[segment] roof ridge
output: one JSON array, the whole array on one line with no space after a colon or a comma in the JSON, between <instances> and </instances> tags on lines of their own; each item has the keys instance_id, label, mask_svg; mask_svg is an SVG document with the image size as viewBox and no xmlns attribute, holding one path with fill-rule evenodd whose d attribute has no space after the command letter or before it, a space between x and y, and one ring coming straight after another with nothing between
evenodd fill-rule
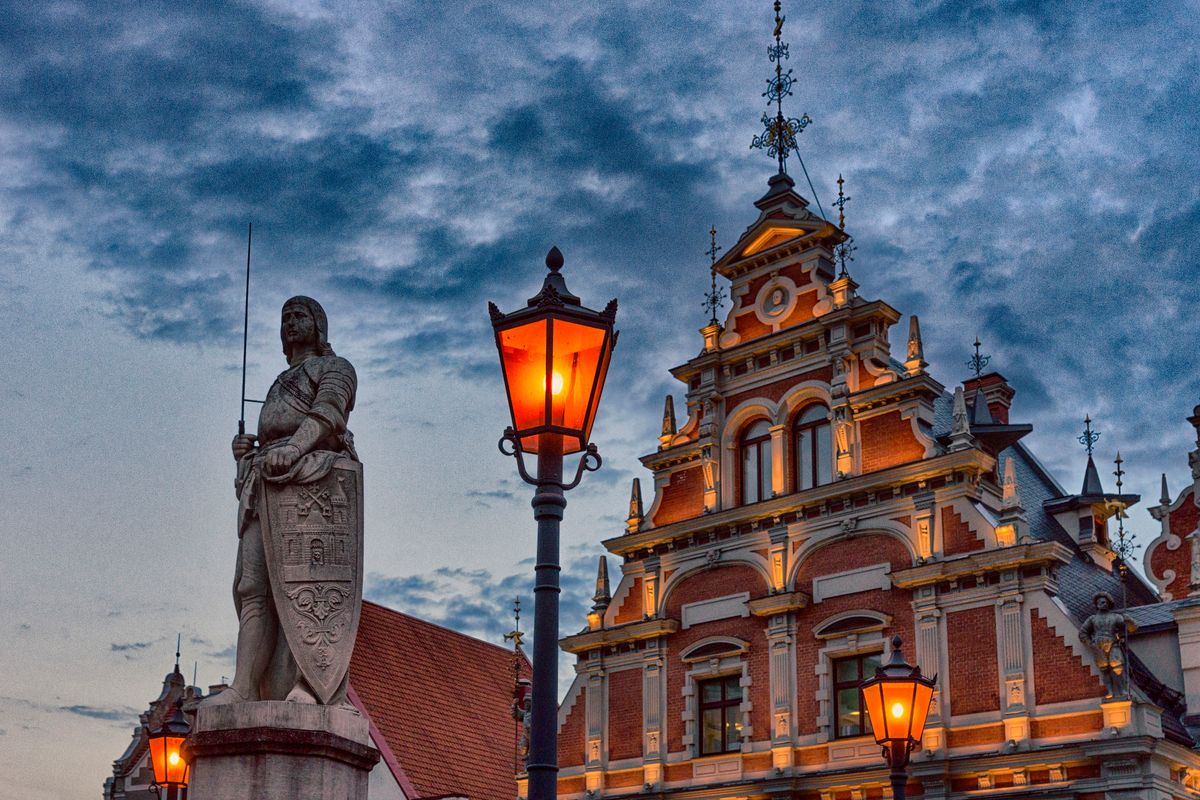
<instances>
[{"instance_id":1,"label":"roof ridge","mask_svg":"<svg viewBox=\"0 0 1200 800\"><path fill-rule=\"evenodd\" d=\"M470 634L436 623L406 612L363 598L363 605L369 604L389 613L398 615L426 626L434 628L461 638L467 639L474 643L483 644L511 656L512 650L504 646Z\"/></svg>"}]
</instances>

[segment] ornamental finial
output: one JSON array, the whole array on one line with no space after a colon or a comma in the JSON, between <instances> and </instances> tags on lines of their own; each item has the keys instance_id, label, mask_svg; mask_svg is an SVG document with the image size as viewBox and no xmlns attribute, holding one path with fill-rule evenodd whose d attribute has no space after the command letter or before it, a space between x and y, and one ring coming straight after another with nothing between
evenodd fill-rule
<instances>
[{"instance_id":1,"label":"ornamental finial","mask_svg":"<svg viewBox=\"0 0 1200 800\"><path fill-rule=\"evenodd\" d=\"M840 264L840 270L839 277L846 277L848 273L846 265L847 261L854 261L853 254L857 249L852 236L848 236L836 248L835 255ZM833 204L839 210L839 228L844 234L845 230L845 219L844 210L845 206L852 198L844 194L844 179L840 173L837 182L839 187L838 198Z\"/></svg>"},{"instance_id":2,"label":"ornamental finial","mask_svg":"<svg viewBox=\"0 0 1200 800\"><path fill-rule=\"evenodd\" d=\"M981 355L981 342L977 335L974 342L974 355L966 362L968 367L974 371L976 380L980 378L984 370L990 361L991 355Z\"/></svg>"},{"instance_id":3,"label":"ornamental finial","mask_svg":"<svg viewBox=\"0 0 1200 800\"><path fill-rule=\"evenodd\" d=\"M521 601L519 596L514 598L514 602L513 609L515 621L513 630L503 635L504 642L513 641L514 651L520 650L523 643L524 632L520 630L520 621Z\"/></svg>"},{"instance_id":4,"label":"ornamental finial","mask_svg":"<svg viewBox=\"0 0 1200 800\"><path fill-rule=\"evenodd\" d=\"M718 325L718 312L724 300L724 288L718 289L715 265L718 254L722 248L716 242L716 232L715 225L710 228L710 247L705 253L710 256L710 266L711 286L703 305L710 313L710 325Z\"/></svg>"},{"instance_id":5,"label":"ornamental finial","mask_svg":"<svg viewBox=\"0 0 1200 800\"><path fill-rule=\"evenodd\" d=\"M1084 446L1089 457L1092 457L1094 445L1100 437L1100 432L1092 430L1091 425L1090 415L1085 415L1085 428L1084 433L1077 437L1077 440Z\"/></svg>"},{"instance_id":6,"label":"ornamental finial","mask_svg":"<svg viewBox=\"0 0 1200 800\"><path fill-rule=\"evenodd\" d=\"M775 0L774 7L775 13L774 44L768 47L769 60L775 65L775 76L767 80L767 90L762 93L768 100L768 105L775 104L775 117L764 112L761 121L765 131L754 137L751 149L765 149L769 155L777 158L779 174L786 174L786 157L797 148L797 137L812 120L806 113L799 119L783 117L782 102L784 97L792 94L791 88L794 82L791 69L782 71L782 60L789 58L788 45L780 40L785 17L781 16L781 0Z\"/></svg>"}]
</instances>

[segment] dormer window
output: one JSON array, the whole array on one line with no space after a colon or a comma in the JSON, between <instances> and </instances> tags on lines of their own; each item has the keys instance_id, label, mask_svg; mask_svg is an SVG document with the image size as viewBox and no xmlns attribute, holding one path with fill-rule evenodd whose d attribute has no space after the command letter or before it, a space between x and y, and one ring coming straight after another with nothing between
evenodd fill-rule
<instances>
[{"instance_id":1,"label":"dormer window","mask_svg":"<svg viewBox=\"0 0 1200 800\"><path fill-rule=\"evenodd\" d=\"M766 419L761 419L748 426L741 438L741 491L743 504L756 503L771 496L772 489L772 460L770 426Z\"/></svg>"},{"instance_id":2,"label":"dormer window","mask_svg":"<svg viewBox=\"0 0 1200 800\"><path fill-rule=\"evenodd\" d=\"M832 482L832 439L828 408L820 403L814 403L805 407L796 417L793 426L793 439L795 450L795 480L796 490L801 491Z\"/></svg>"}]
</instances>

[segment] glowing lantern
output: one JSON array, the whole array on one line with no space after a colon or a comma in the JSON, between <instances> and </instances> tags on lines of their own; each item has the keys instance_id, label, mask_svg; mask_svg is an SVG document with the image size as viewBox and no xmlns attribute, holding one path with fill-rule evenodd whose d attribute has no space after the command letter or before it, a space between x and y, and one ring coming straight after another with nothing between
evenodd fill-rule
<instances>
[{"instance_id":1,"label":"glowing lantern","mask_svg":"<svg viewBox=\"0 0 1200 800\"><path fill-rule=\"evenodd\" d=\"M912 666L905 662L901 653L901 638L893 637L891 659L887 665L877 668L874 676L864 681L861 686L864 703L876 740L883 748L892 770L893 795L900 800L904 798L905 771L911 751L921 740L936 683L936 674L933 678L923 677L919 666Z\"/></svg>"},{"instance_id":2,"label":"glowing lantern","mask_svg":"<svg viewBox=\"0 0 1200 800\"><path fill-rule=\"evenodd\" d=\"M167 798L180 797L180 790L187 788L190 772L190 766L180 751L183 744L191 729L183 715L181 701L176 703L172 714L158 727L149 732L149 747L153 768L155 786L167 788Z\"/></svg>"},{"instance_id":3,"label":"glowing lantern","mask_svg":"<svg viewBox=\"0 0 1200 800\"><path fill-rule=\"evenodd\" d=\"M563 455L586 449L617 334L613 329L617 301L611 301L602 313L581 306L580 299L569 292L559 271L564 263L561 252L555 247L548 254L545 262L550 271L540 292L528 301L527 307L505 315L493 304L489 304L515 433L523 452L535 453L551 444L561 442Z\"/></svg>"}]
</instances>

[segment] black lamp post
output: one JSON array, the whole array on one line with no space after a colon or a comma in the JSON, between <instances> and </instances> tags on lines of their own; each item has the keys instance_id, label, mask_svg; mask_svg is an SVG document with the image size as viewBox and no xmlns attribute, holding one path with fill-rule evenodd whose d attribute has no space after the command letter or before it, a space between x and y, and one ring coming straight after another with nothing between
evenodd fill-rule
<instances>
[{"instance_id":1,"label":"black lamp post","mask_svg":"<svg viewBox=\"0 0 1200 800\"><path fill-rule=\"evenodd\" d=\"M165 718L160 725L149 732L148 740L154 776L152 788L156 795L160 795L161 789L166 789L166 796L162 800L181 800L185 797L190 775L190 765L184 758L180 750L184 741L190 733L190 727L182 712L182 698L175 703L171 716Z\"/></svg>"},{"instance_id":2,"label":"black lamp post","mask_svg":"<svg viewBox=\"0 0 1200 800\"><path fill-rule=\"evenodd\" d=\"M920 666L913 666L904 661L901 651L901 638L897 636L892 639L892 655L887 665L877 668L874 676L864 681L860 687L874 736L883 749L883 754L891 769L890 777L894 800L904 800L907 777L906 770L912 750L921 740L936 681L936 675L932 678L922 676Z\"/></svg>"},{"instance_id":3,"label":"black lamp post","mask_svg":"<svg viewBox=\"0 0 1200 800\"><path fill-rule=\"evenodd\" d=\"M501 363L512 421L499 443L503 454L516 456L520 477L537 488L532 503L538 528L534 594L535 598L531 737L527 765L530 800L552 800L557 792L557 669L560 574L559 533L566 501L563 493L578 484L584 472L599 469L601 462L596 446L588 442L617 334L613 329L618 302L614 298L601 313L582 306L579 298L568 291L560 271L564 261L561 253L555 246L545 258L549 272L539 293L528 300L527 307L504 315L493 302L488 303ZM573 480L563 484L563 456L583 452ZM536 478L529 475L524 463L524 453L537 454Z\"/></svg>"}]
</instances>

